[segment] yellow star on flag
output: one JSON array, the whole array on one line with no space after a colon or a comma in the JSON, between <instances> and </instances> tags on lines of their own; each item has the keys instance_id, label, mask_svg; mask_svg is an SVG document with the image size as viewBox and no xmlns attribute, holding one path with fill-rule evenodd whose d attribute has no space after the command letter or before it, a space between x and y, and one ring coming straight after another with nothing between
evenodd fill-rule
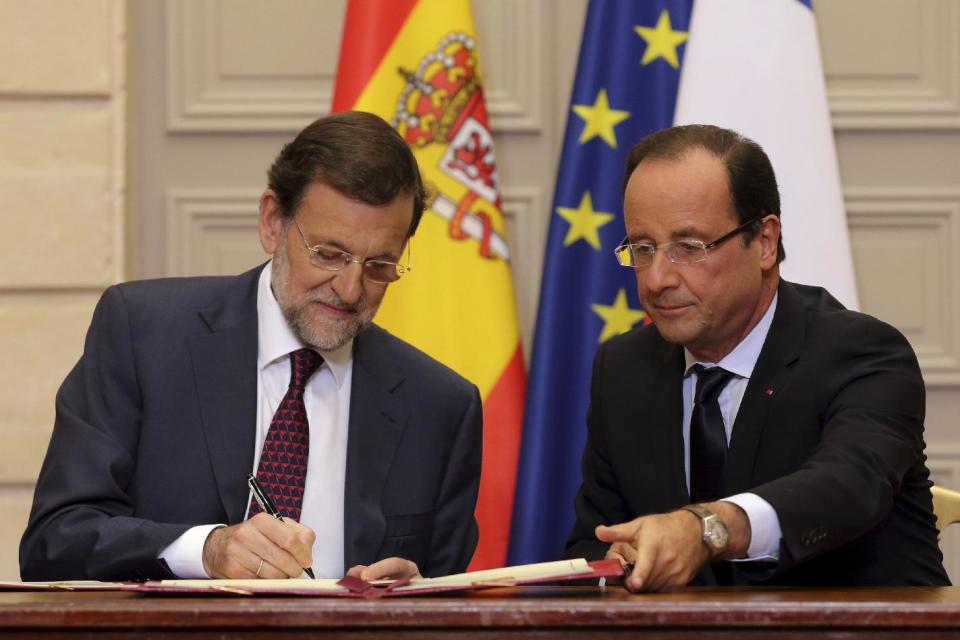
<instances>
[{"instance_id":1,"label":"yellow star on flag","mask_svg":"<svg viewBox=\"0 0 960 640\"><path fill-rule=\"evenodd\" d=\"M625 288L620 288L612 305L592 304L591 308L605 323L598 340L601 343L610 338L630 330L636 323L644 319L646 315L644 311L632 309L628 306Z\"/></svg>"},{"instance_id":2,"label":"yellow star on flag","mask_svg":"<svg viewBox=\"0 0 960 640\"><path fill-rule=\"evenodd\" d=\"M634 26L635 32L645 40L647 46L641 61L641 65L646 65L659 58L663 58L674 68L679 68L679 61L676 48L680 44L686 41L688 37L688 33L684 31L673 31L668 11L663 9L655 27Z\"/></svg>"},{"instance_id":3,"label":"yellow star on flag","mask_svg":"<svg viewBox=\"0 0 960 640\"><path fill-rule=\"evenodd\" d=\"M584 240L596 250L601 248L598 229L613 219L614 215L610 213L594 211L590 192L586 191L583 196L577 208L556 207L557 214L569 223L570 225L564 240L564 247L568 246L580 239Z\"/></svg>"},{"instance_id":4,"label":"yellow star on flag","mask_svg":"<svg viewBox=\"0 0 960 640\"><path fill-rule=\"evenodd\" d=\"M617 144L614 129L616 125L629 117L630 113L625 111L610 109L606 89L601 89L598 94L592 106L576 104L572 106L573 111L584 121L585 125L578 141L582 144L597 136L601 137L611 148L616 148Z\"/></svg>"}]
</instances>

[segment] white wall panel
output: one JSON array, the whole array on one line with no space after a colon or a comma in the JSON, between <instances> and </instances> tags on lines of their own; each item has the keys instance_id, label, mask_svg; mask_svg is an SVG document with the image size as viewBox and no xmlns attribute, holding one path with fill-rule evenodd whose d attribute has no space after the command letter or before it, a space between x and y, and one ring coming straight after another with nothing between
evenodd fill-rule
<instances>
[{"instance_id":1,"label":"white wall panel","mask_svg":"<svg viewBox=\"0 0 960 640\"><path fill-rule=\"evenodd\" d=\"M254 0L169 0L166 4L167 52L167 127L172 131L296 132L313 120L327 113L331 101L344 7L343 0L290 0L265 2Z\"/></svg>"},{"instance_id":2,"label":"white wall panel","mask_svg":"<svg viewBox=\"0 0 960 640\"><path fill-rule=\"evenodd\" d=\"M250 0L166 0L167 54L167 125L170 131L296 132L312 120L328 113L332 96L344 9L344 0L288 0L281 3ZM475 13L483 66L490 71L485 89L493 131L530 132L542 128L543 54L538 34L543 31L543 0L519 2L492 0Z\"/></svg>"},{"instance_id":3,"label":"white wall panel","mask_svg":"<svg viewBox=\"0 0 960 640\"><path fill-rule=\"evenodd\" d=\"M172 189L168 191L167 224L167 272L171 275L181 276L201 274L210 275L230 275L240 273L268 259L259 242L258 229L258 203L261 189L195 188L191 189Z\"/></svg>"},{"instance_id":4,"label":"white wall panel","mask_svg":"<svg viewBox=\"0 0 960 640\"><path fill-rule=\"evenodd\" d=\"M556 5L545 6L544 0L526 0L522 3L511 0L486 0L482 6L476 6L475 18L479 51L484 70L484 89L493 131L497 133L538 132L543 128L542 108L547 77L550 72L543 67L544 60L549 58L549 53L542 50L542 44L548 24L545 20L547 10L556 10Z\"/></svg>"},{"instance_id":5,"label":"white wall panel","mask_svg":"<svg viewBox=\"0 0 960 640\"><path fill-rule=\"evenodd\" d=\"M855 0L832 0L815 4L825 65L828 93L835 126L840 129L918 129L939 128L960 129L960 3L955 0L876 0L866 3Z\"/></svg>"},{"instance_id":6,"label":"white wall panel","mask_svg":"<svg viewBox=\"0 0 960 640\"><path fill-rule=\"evenodd\" d=\"M518 319L520 324L525 358L528 363L530 357L540 281L542 257L545 249L545 241L538 222L539 218L538 214L546 205L542 189L537 186L530 185L507 188L503 190L502 201L510 249L510 262L517 295Z\"/></svg>"}]
</instances>

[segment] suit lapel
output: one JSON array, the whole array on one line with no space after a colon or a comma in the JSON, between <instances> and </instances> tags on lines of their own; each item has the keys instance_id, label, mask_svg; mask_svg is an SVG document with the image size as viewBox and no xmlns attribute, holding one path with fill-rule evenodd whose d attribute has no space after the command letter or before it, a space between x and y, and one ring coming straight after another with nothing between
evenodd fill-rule
<instances>
[{"instance_id":1,"label":"suit lapel","mask_svg":"<svg viewBox=\"0 0 960 640\"><path fill-rule=\"evenodd\" d=\"M636 415L649 415L649 424L643 433L649 433L653 466L663 474L658 480L663 486L664 509L671 509L689 502L689 493L686 485L683 432L683 406L682 387L684 360L682 348L664 342L657 354L657 369L646 369L655 373L648 380L649 397L656 400L647 407L638 407Z\"/></svg>"},{"instance_id":2,"label":"suit lapel","mask_svg":"<svg viewBox=\"0 0 960 640\"><path fill-rule=\"evenodd\" d=\"M367 564L376 559L372 555L381 547L385 531L385 522L381 498L390 468L403 433L407 417L406 407L394 393L404 380L403 374L390 359L386 350L386 334L376 326L370 326L355 339L346 467L344 521L344 554L345 570L356 564Z\"/></svg>"},{"instance_id":3,"label":"suit lapel","mask_svg":"<svg viewBox=\"0 0 960 640\"><path fill-rule=\"evenodd\" d=\"M728 495L750 490L756 452L773 400L787 382L790 365L800 357L805 334L806 312L798 293L790 283L781 281L778 291L778 299L773 321L743 396L733 428L725 469L725 490Z\"/></svg>"},{"instance_id":4,"label":"suit lapel","mask_svg":"<svg viewBox=\"0 0 960 640\"><path fill-rule=\"evenodd\" d=\"M248 495L245 477L252 467L256 428L257 378L256 370L258 331L256 304L256 288L261 268L239 276L234 296L228 297L199 312L210 333L195 336L189 341L204 433L221 501L231 524L239 522L244 514Z\"/></svg>"},{"instance_id":5,"label":"suit lapel","mask_svg":"<svg viewBox=\"0 0 960 640\"><path fill-rule=\"evenodd\" d=\"M683 349L666 342L658 335L642 335L655 328L649 328L638 334L644 339L635 342L633 352L627 360L629 369L615 373L619 391L614 396L622 399L617 411L621 414L615 432L624 438L614 447L632 457L632 463L623 467L627 475L623 485L631 509L635 512L655 512L669 510L688 502L684 470L682 414ZM646 489L654 484L659 488L653 497Z\"/></svg>"}]
</instances>

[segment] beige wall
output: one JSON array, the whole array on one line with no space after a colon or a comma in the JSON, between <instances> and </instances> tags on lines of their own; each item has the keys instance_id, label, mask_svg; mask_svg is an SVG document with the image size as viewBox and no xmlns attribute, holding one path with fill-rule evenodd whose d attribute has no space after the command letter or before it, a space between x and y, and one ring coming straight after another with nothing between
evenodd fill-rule
<instances>
[{"instance_id":1,"label":"beige wall","mask_svg":"<svg viewBox=\"0 0 960 640\"><path fill-rule=\"evenodd\" d=\"M0 257L0 437L3 461L0 465L0 579L18 578L17 544L26 522L33 486L54 419L53 398L59 383L79 356L92 309L103 287L124 277L125 107L125 4L119 0L1 0L0 7L0 220L7 236Z\"/></svg>"},{"instance_id":2,"label":"beige wall","mask_svg":"<svg viewBox=\"0 0 960 640\"><path fill-rule=\"evenodd\" d=\"M5 356L0 381L0 443L23 454L5 455L0 472L0 579L16 577L16 546L26 515L33 482L52 422L54 391L77 356L96 295L107 283L127 277L234 272L263 258L255 237L256 198L268 163L285 139L328 108L344 0L161 0L0 0L0 193L7 230L28 234L33 242L8 242L0 261L0 352ZM960 0L872 0L868 14L858 0L828 0L816 4L862 308L899 326L917 350L928 386L928 452L937 482L960 488L960 264ZM555 170L586 0L481 0L474 3L512 251L523 333L529 349ZM960 578L960 531L944 541L952 574ZM131 93L129 137L125 135L126 85ZM124 195L133 183L128 216L123 215ZM124 176L125 155L129 155L131 173ZM126 39L125 10L131 29Z\"/></svg>"}]
</instances>

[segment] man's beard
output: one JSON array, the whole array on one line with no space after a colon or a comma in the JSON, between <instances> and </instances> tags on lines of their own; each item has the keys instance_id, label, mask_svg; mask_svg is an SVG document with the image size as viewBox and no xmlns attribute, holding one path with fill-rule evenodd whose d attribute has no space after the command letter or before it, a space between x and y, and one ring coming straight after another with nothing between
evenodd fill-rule
<instances>
[{"instance_id":1,"label":"man's beard","mask_svg":"<svg viewBox=\"0 0 960 640\"><path fill-rule=\"evenodd\" d=\"M289 263L285 242L279 242L273 258L271 284L274 295L290 328L303 343L320 351L333 351L349 342L371 322L377 308L371 308L364 294L354 305L347 305L330 287L328 291L313 289L298 297L289 292ZM332 307L354 311L348 318L337 319L329 316L316 304L321 302Z\"/></svg>"}]
</instances>

